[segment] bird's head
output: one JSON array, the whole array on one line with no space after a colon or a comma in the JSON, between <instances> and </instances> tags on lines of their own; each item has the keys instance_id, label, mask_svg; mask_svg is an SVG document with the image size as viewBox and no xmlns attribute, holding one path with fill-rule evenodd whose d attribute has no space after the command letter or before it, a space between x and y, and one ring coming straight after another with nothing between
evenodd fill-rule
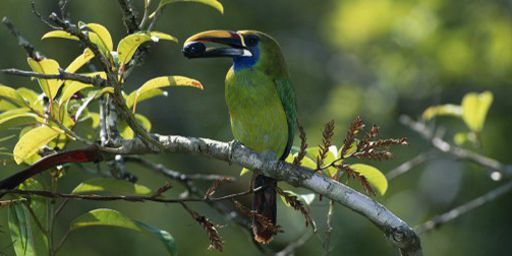
<instances>
[{"instance_id":1,"label":"bird's head","mask_svg":"<svg viewBox=\"0 0 512 256\"><path fill-rule=\"evenodd\" d=\"M251 68L262 69L266 72L279 72L285 68L285 63L278 43L270 36L262 32L251 30L236 31L218 30L212 30L196 34L188 38L185 43L182 50L185 57L194 58L232 57L233 61L233 67L236 71ZM223 47L207 47L205 43L223 44Z\"/></svg>"}]
</instances>

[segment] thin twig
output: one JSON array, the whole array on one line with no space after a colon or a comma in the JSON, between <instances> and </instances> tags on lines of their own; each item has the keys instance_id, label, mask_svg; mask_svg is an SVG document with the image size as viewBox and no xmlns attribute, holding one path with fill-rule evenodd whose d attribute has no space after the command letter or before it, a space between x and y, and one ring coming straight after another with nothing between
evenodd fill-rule
<instances>
[{"instance_id":1,"label":"thin twig","mask_svg":"<svg viewBox=\"0 0 512 256\"><path fill-rule=\"evenodd\" d=\"M309 241L311 237L313 237L314 232L304 232L300 237L300 238L290 243L283 249L275 254L275 256L290 256L295 254L296 250L303 246L305 243Z\"/></svg>"},{"instance_id":2,"label":"thin twig","mask_svg":"<svg viewBox=\"0 0 512 256\"><path fill-rule=\"evenodd\" d=\"M418 166L434 158L435 154L431 151L427 151L429 152L423 152L419 154L411 159L401 164L397 167L386 173L386 178L389 182L390 181L408 172Z\"/></svg>"},{"instance_id":3,"label":"thin twig","mask_svg":"<svg viewBox=\"0 0 512 256\"><path fill-rule=\"evenodd\" d=\"M459 206L445 213L438 215L423 223L414 228L418 234L422 234L438 228L442 225L484 205L493 201L497 198L509 192L512 188L512 180L503 185L490 191L487 193L474 199Z\"/></svg>"},{"instance_id":4,"label":"thin twig","mask_svg":"<svg viewBox=\"0 0 512 256\"><path fill-rule=\"evenodd\" d=\"M466 160L477 164L484 167L488 168L491 173L497 172L506 177L512 177L512 165L506 165L496 160L482 155L475 152L452 145L447 142L440 137L435 135L434 131L428 128L424 123L415 121L408 116L402 115L400 118L400 122L414 131L418 133L432 144L432 146L442 152L447 153L459 159Z\"/></svg>"},{"instance_id":5,"label":"thin twig","mask_svg":"<svg viewBox=\"0 0 512 256\"><path fill-rule=\"evenodd\" d=\"M20 190L16 189L10 190L0 190L0 194L34 195L49 198L63 198L75 200L109 201L116 201L143 202L148 201L166 203L198 202L215 201L220 201L227 200L251 194L257 191L262 188L256 188L254 189L245 191L231 194L219 197L199 198L168 199L157 197L153 195L149 196L127 195L114 195L110 196L93 194L71 194L47 191L39 190Z\"/></svg>"},{"instance_id":6,"label":"thin twig","mask_svg":"<svg viewBox=\"0 0 512 256\"><path fill-rule=\"evenodd\" d=\"M107 86L107 81L99 76L93 76L95 77L88 76L72 73L66 72L62 70L59 70L59 74L45 74L36 72L17 69L13 68L7 69L1 69L0 72L10 75L25 77L45 79L52 79L65 80L76 81L87 84L91 84L100 87Z\"/></svg>"},{"instance_id":7,"label":"thin twig","mask_svg":"<svg viewBox=\"0 0 512 256\"><path fill-rule=\"evenodd\" d=\"M328 211L326 217L326 227L324 243L323 245L324 249L324 255L326 256L330 254L332 250L330 242L331 242L333 228L332 225L332 219L334 212L334 202L333 200L329 200L329 204Z\"/></svg>"},{"instance_id":8,"label":"thin twig","mask_svg":"<svg viewBox=\"0 0 512 256\"><path fill-rule=\"evenodd\" d=\"M18 45L22 47L26 52L29 57L37 61L39 61L44 58L38 51L36 51L33 45L21 35L15 27L13 23L6 17L2 18L2 22L8 29L17 39L18 41Z\"/></svg>"}]
</instances>

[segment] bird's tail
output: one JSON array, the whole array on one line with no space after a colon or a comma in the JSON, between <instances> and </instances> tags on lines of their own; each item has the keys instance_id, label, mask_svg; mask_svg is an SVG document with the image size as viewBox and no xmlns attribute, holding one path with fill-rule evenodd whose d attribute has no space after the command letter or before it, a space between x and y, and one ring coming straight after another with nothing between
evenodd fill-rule
<instances>
[{"instance_id":1,"label":"bird's tail","mask_svg":"<svg viewBox=\"0 0 512 256\"><path fill-rule=\"evenodd\" d=\"M263 187L254 193L253 202L253 209L256 213L261 215L265 217L272 222L274 227L276 223L276 190L277 182L276 180L262 175L257 175L253 183L253 188ZM256 217L253 217L253 230L254 238L258 243L266 244L270 242L275 232L272 228L264 225L262 225L261 221L258 221Z\"/></svg>"}]
</instances>

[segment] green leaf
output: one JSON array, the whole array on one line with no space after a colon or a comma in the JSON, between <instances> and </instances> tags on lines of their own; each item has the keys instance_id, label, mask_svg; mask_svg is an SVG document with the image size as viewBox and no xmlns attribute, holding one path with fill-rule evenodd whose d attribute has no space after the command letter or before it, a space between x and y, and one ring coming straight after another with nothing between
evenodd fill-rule
<instances>
[{"instance_id":1,"label":"green leaf","mask_svg":"<svg viewBox=\"0 0 512 256\"><path fill-rule=\"evenodd\" d=\"M20 107L16 105L15 105L9 101L2 99L0 99L0 111L2 111L11 110Z\"/></svg>"},{"instance_id":2,"label":"green leaf","mask_svg":"<svg viewBox=\"0 0 512 256\"><path fill-rule=\"evenodd\" d=\"M133 107L135 113L137 103L140 97L145 94L149 93L153 90L171 86L182 86L193 87L203 89L202 84L197 80L182 76L160 76L162 77L157 77L149 80L143 84L140 88L130 94L127 101L133 101Z\"/></svg>"},{"instance_id":3,"label":"green leaf","mask_svg":"<svg viewBox=\"0 0 512 256\"><path fill-rule=\"evenodd\" d=\"M135 53L139 46L146 42L150 41L157 42L161 39L164 40L168 40L172 41L177 42L176 38L167 34L159 32L140 32L131 34L122 39L119 43L117 48L118 58L120 64L127 64L131 59Z\"/></svg>"},{"instance_id":4,"label":"green leaf","mask_svg":"<svg viewBox=\"0 0 512 256\"><path fill-rule=\"evenodd\" d=\"M6 128L24 125L29 124L33 124L37 122L44 122L44 120L34 113L30 113L28 108L18 108L16 109L9 110L0 114L0 129L5 130Z\"/></svg>"},{"instance_id":5,"label":"green leaf","mask_svg":"<svg viewBox=\"0 0 512 256\"><path fill-rule=\"evenodd\" d=\"M11 88L11 87L0 84L0 97L4 98L20 106L25 106L27 105L24 100L18 93L15 89Z\"/></svg>"},{"instance_id":6,"label":"green leaf","mask_svg":"<svg viewBox=\"0 0 512 256\"><path fill-rule=\"evenodd\" d=\"M61 132L55 128L52 128L44 125L35 128L29 131L22 136L17 143L14 148L13 152L15 163L19 164L24 161L29 159L32 155L36 154L40 148L47 144L58 136Z\"/></svg>"},{"instance_id":7,"label":"green leaf","mask_svg":"<svg viewBox=\"0 0 512 256\"><path fill-rule=\"evenodd\" d=\"M244 167L244 169L243 167L240 173L240 176L245 175L245 174L250 172L251 170L247 168Z\"/></svg>"},{"instance_id":8,"label":"green leaf","mask_svg":"<svg viewBox=\"0 0 512 256\"><path fill-rule=\"evenodd\" d=\"M50 38L56 38L65 39L74 40L78 41L79 39L78 37L74 36L67 32L62 30L53 30L55 31L51 31L44 34L41 39L42 40Z\"/></svg>"},{"instance_id":9,"label":"green leaf","mask_svg":"<svg viewBox=\"0 0 512 256\"><path fill-rule=\"evenodd\" d=\"M59 66L58 62L52 59L44 59L37 61L31 58L27 59L29 65L34 72L45 74L59 74ZM63 83L63 80L53 79L38 79L41 89L50 100L54 99L59 89Z\"/></svg>"},{"instance_id":10,"label":"green leaf","mask_svg":"<svg viewBox=\"0 0 512 256\"><path fill-rule=\"evenodd\" d=\"M141 228L157 237L162 242L163 242L166 249L171 256L176 256L177 254L177 246L173 237L169 232L165 231L136 220L133 221Z\"/></svg>"},{"instance_id":11,"label":"green leaf","mask_svg":"<svg viewBox=\"0 0 512 256\"><path fill-rule=\"evenodd\" d=\"M481 131L485 122L486 117L493 100L493 95L490 91L486 91L480 94L474 93L469 93L465 95L462 101L462 117L467 126L473 131L477 133Z\"/></svg>"},{"instance_id":12,"label":"green leaf","mask_svg":"<svg viewBox=\"0 0 512 256\"><path fill-rule=\"evenodd\" d=\"M94 57L94 53L88 48L86 48L81 55L80 55L73 60L68 66L65 70L66 72L73 73L75 72L88 62Z\"/></svg>"},{"instance_id":13,"label":"green leaf","mask_svg":"<svg viewBox=\"0 0 512 256\"><path fill-rule=\"evenodd\" d=\"M302 160L300 166L314 170L318 167L317 166L316 162L306 155ZM293 163L294 159L298 154L299 153L295 153L293 154L289 154L285 160L285 161L289 163Z\"/></svg>"},{"instance_id":14,"label":"green leaf","mask_svg":"<svg viewBox=\"0 0 512 256\"><path fill-rule=\"evenodd\" d=\"M93 85L82 83L77 81L73 81L66 85L62 91L61 97L60 97L59 101L59 105L61 105L66 104L73 95L80 91L84 89L93 87Z\"/></svg>"},{"instance_id":15,"label":"green leaf","mask_svg":"<svg viewBox=\"0 0 512 256\"><path fill-rule=\"evenodd\" d=\"M170 255L176 255L177 253L176 245L174 239L167 231L159 229L135 220L130 219L118 211L111 209L102 208L92 210L76 218L71 225L71 231L73 231L83 227L106 226L122 228L153 235L162 241Z\"/></svg>"},{"instance_id":16,"label":"green leaf","mask_svg":"<svg viewBox=\"0 0 512 256\"><path fill-rule=\"evenodd\" d=\"M378 194L383 195L384 195L387 190L388 186L388 183L386 178L382 172L376 168L372 166L364 164L354 164L349 166L356 171L361 175L365 177L369 184L376 190Z\"/></svg>"},{"instance_id":17,"label":"green leaf","mask_svg":"<svg viewBox=\"0 0 512 256\"><path fill-rule=\"evenodd\" d=\"M117 127L119 131L121 136L126 139L130 139L134 138L134 134L133 130L129 127L127 123L121 120L122 121L118 121L118 123ZM144 116L139 114L135 114L135 118L139 121L145 130L149 132L151 128L151 122Z\"/></svg>"},{"instance_id":18,"label":"green leaf","mask_svg":"<svg viewBox=\"0 0 512 256\"><path fill-rule=\"evenodd\" d=\"M462 110L461 106L457 105L450 104L446 104L444 105L432 106L428 108L424 111L422 115L422 119L427 120L427 121L431 119L436 116L451 116L460 117L462 114Z\"/></svg>"},{"instance_id":19,"label":"green leaf","mask_svg":"<svg viewBox=\"0 0 512 256\"><path fill-rule=\"evenodd\" d=\"M19 88L16 90L19 95L24 99L24 101L32 103L38 100L38 93L30 89L22 87L23 88Z\"/></svg>"},{"instance_id":20,"label":"green leaf","mask_svg":"<svg viewBox=\"0 0 512 256\"><path fill-rule=\"evenodd\" d=\"M211 7L215 9L221 13L222 14L225 12L221 3L215 0L161 0L159 5L156 11L150 15L150 18L154 17L154 16L156 12L161 10L164 6L169 4L181 2L191 2L203 4Z\"/></svg>"},{"instance_id":21,"label":"green leaf","mask_svg":"<svg viewBox=\"0 0 512 256\"><path fill-rule=\"evenodd\" d=\"M95 178L83 182L73 189L72 193L75 194L103 192L115 193L131 195L148 195L152 193L151 189L147 187L142 185L136 184L123 180L116 179L110 178Z\"/></svg>"},{"instance_id":22,"label":"green leaf","mask_svg":"<svg viewBox=\"0 0 512 256\"><path fill-rule=\"evenodd\" d=\"M90 23L86 25L90 30L96 34L103 45L108 51L112 51L113 49L113 44L111 36L108 30L103 25L95 23Z\"/></svg>"},{"instance_id":23,"label":"green leaf","mask_svg":"<svg viewBox=\"0 0 512 256\"><path fill-rule=\"evenodd\" d=\"M29 256L34 256L48 255L48 241L46 236L44 233L36 223L28 208L25 204L14 204L9 207L8 216L9 228L15 254L18 256L24 255ZM30 200L30 207L44 228L46 228L45 221L47 218L47 202L45 199L35 197ZM21 184L19 189L39 190L43 190L42 186L34 179L30 179Z\"/></svg>"},{"instance_id":24,"label":"green leaf","mask_svg":"<svg viewBox=\"0 0 512 256\"><path fill-rule=\"evenodd\" d=\"M167 96L167 93L164 91L160 89L152 89L154 90L147 91L147 92L140 95L137 100L137 103L141 102L145 100L150 99L154 97L161 96ZM129 109L133 108L134 104L135 97L135 93L133 92L127 97L126 98L126 104Z\"/></svg>"}]
</instances>

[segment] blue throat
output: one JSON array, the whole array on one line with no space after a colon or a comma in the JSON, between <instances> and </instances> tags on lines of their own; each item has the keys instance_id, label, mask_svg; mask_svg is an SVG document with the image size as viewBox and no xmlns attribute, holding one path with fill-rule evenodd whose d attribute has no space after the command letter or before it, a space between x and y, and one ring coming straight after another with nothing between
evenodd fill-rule
<instances>
[{"instance_id":1,"label":"blue throat","mask_svg":"<svg viewBox=\"0 0 512 256\"><path fill-rule=\"evenodd\" d=\"M254 56L248 57L243 56L235 57L233 59L233 67L235 71L240 71L249 68L253 67L255 65L259 58L259 51L258 47L254 47L250 49L250 50L253 55Z\"/></svg>"}]
</instances>

